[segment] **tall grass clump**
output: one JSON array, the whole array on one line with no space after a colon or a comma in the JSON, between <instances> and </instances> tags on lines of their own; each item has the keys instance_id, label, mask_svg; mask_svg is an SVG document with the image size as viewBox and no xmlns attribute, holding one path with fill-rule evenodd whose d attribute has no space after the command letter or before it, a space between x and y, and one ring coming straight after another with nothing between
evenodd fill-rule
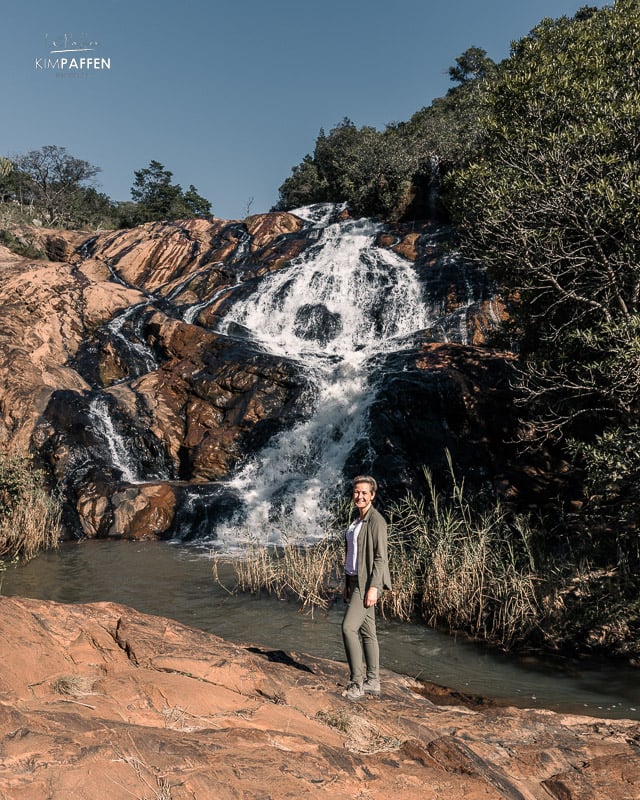
<instances>
[{"instance_id":1,"label":"tall grass clump","mask_svg":"<svg viewBox=\"0 0 640 800\"><path fill-rule=\"evenodd\" d=\"M61 505L57 498L48 490L44 472L36 467L31 456L25 453L0 451L0 561L6 562L18 559L29 560L43 550L57 547L61 533Z\"/></svg>"},{"instance_id":2,"label":"tall grass clump","mask_svg":"<svg viewBox=\"0 0 640 800\"><path fill-rule=\"evenodd\" d=\"M300 602L304 610L325 609L329 607L336 594L342 591L344 558L341 536L329 532L323 539L311 545L305 544L299 536L285 536L279 546L261 544L258 540L246 541L242 547L242 554L231 561L236 580L235 589L242 592L258 593L263 592L281 599L294 599ZM222 584L219 574L219 560L213 560L214 579Z\"/></svg>"},{"instance_id":3,"label":"tall grass clump","mask_svg":"<svg viewBox=\"0 0 640 800\"><path fill-rule=\"evenodd\" d=\"M233 590L257 594L263 592L281 599L293 599L301 603L303 610L325 609L329 607L337 595L342 593L344 582L344 533L349 505L340 502L332 511L326 524L323 536L311 544L305 542L303 532L298 531L285 519L279 521L280 543L276 545L263 543L256 535L248 535L240 545L240 553L232 559L227 559L233 568L236 584ZM213 577L220 585L224 585L220 575L220 557L213 561Z\"/></svg>"},{"instance_id":4,"label":"tall grass clump","mask_svg":"<svg viewBox=\"0 0 640 800\"><path fill-rule=\"evenodd\" d=\"M428 493L426 497L407 496L390 509L390 566L394 590L383 598L384 607L392 614L406 619L420 615L429 625L462 631L489 641L506 649L528 638L537 626L543 614L538 596L540 570L537 565L533 545L534 534L528 518L511 513L496 499L480 508L478 500L472 501L465 496L463 485L457 481L449 458L452 491L445 496L436 489L431 473L425 470Z\"/></svg>"}]
</instances>

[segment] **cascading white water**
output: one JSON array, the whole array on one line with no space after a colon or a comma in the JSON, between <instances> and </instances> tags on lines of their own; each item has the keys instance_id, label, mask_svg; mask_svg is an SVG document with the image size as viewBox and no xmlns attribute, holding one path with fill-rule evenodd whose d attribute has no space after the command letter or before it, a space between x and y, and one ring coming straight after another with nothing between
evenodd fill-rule
<instances>
[{"instance_id":1,"label":"cascading white water","mask_svg":"<svg viewBox=\"0 0 640 800\"><path fill-rule=\"evenodd\" d=\"M280 540L280 515L292 516L297 530L304 529L310 539L321 533L326 500L340 484L345 459L365 432L367 409L374 397L370 377L370 358L397 349L400 340L430 325L429 312L423 300L421 287L412 264L393 252L374 245L382 226L370 220L343 221L328 225L319 241L287 267L262 278L258 291L232 307L219 328L223 334L235 323L250 331L255 339L273 354L297 360L316 384L317 396L310 418L292 429L281 433L237 474L230 484L246 504L245 527L254 532L267 530L272 541ZM321 209L294 211L313 225L325 222ZM219 539L232 538L237 532L218 530Z\"/></svg>"},{"instance_id":2,"label":"cascading white water","mask_svg":"<svg viewBox=\"0 0 640 800\"><path fill-rule=\"evenodd\" d=\"M224 322L236 322L248 329L275 354L307 361L314 367L332 357L358 366L373 354L393 349L393 338L406 335L427 325L428 317L418 280L411 263L392 252L375 246L374 241L382 227L370 219L329 224L320 241L285 269L272 273L263 279L259 292L232 307Z\"/></svg>"},{"instance_id":3,"label":"cascading white water","mask_svg":"<svg viewBox=\"0 0 640 800\"><path fill-rule=\"evenodd\" d=\"M94 397L89 404L89 414L93 423L93 427L100 435L109 450L112 465L121 471L123 481L130 483L139 483L140 481L136 468L135 461L131 454L126 441L116 428L113 422L106 400L101 397Z\"/></svg>"},{"instance_id":4,"label":"cascading white water","mask_svg":"<svg viewBox=\"0 0 640 800\"><path fill-rule=\"evenodd\" d=\"M123 347L130 355L129 364L132 366L139 365L139 375L156 370L158 366L158 362L152 349L146 344L141 329L141 321L134 322L132 326L132 335L125 336L123 329L129 325L139 310L146 306L146 301L130 307L112 319L107 326L109 333L120 341Z\"/></svg>"}]
</instances>

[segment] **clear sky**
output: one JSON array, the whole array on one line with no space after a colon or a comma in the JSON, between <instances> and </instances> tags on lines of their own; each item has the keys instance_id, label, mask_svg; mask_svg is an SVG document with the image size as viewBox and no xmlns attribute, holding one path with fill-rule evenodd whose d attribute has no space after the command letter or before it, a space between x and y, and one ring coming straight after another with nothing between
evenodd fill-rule
<instances>
[{"instance_id":1,"label":"clear sky","mask_svg":"<svg viewBox=\"0 0 640 800\"><path fill-rule=\"evenodd\" d=\"M313 146L320 129L330 130L347 115L354 123L383 129L387 123L405 120L451 87L447 72L457 56L471 46L482 47L497 62L508 55L511 42L528 33L543 17L571 16L588 0L312 0L21 0L3 0L0 27L0 88L4 121L0 130L0 155L12 156L48 145L63 146L72 155L102 168L98 188L116 200L129 200L134 170L147 166L152 159L159 160L185 189L192 183L211 202L214 215L231 219L267 210L278 200L278 187ZM89 48L66 57L98 57L110 60L110 69L39 69L36 59L65 57L50 50ZM600 7L611 3L589 2Z\"/></svg>"}]
</instances>

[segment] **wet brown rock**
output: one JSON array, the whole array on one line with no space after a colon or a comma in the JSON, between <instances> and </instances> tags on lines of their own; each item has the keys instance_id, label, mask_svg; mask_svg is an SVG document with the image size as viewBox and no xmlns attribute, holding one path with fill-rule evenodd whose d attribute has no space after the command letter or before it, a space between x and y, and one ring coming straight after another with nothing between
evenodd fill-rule
<instances>
[{"instance_id":1,"label":"wet brown rock","mask_svg":"<svg viewBox=\"0 0 640 800\"><path fill-rule=\"evenodd\" d=\"M104 233L98 236L92 247L92 258L110 263L120 278L129 284L153 291L176 277L184 275L211 261L222 260L232 252L238 243L237 237L229 235L224 243L214 252L211 246L211 239L226 227L225 221L188 220L177 222L162 222L146 223L135 228Z\"/></svg>"},{"instance_id":2,"label":"wet brown rock","mask_svg":"<svg viewBox=\"0 0 640 800\"><path fill-rule=\"evenodd\" d=\"M172 515L181 511L173 483L204 484L224 478L240 459L256 451L276 433L300 420L313 402L313 389L302 367L289 360L264 353L240 327L227 338L214 333L219 317L235 300L249 297L259 275L285 264L313 241L299 218L284 212L249 216L245 221L193 220L146 224L130 230L104 232L86 240L87 233L34 230L31 240L67 262L28 260L0 248L0 301L5 321L0 337L0 442L33 446L63 488L70 512L67 527L90 536L169 536ZM379 400L384 426L376 426L382 474L397 478L401 494L425 463L425 452L415 453L418 428L439 454L447 444L461 453L487 454L479 467L502 480L502 462L495 458L496 444L490 436L503 434L485 415L494 416L492 380L497 377L502 356L490 357L471 350L457 350L456 365L435 363L427 369L424 354L384 385L400 387ZM407 228L397 225L378 242L415 261L416 270L433 280L426 291L440 329L424 332L425 339L467 335L474 344L485 343L488 330L505 309L491 298L467 308L470 296L482 297L482 276L471 276L474 291L469 294L468 273L441 251L436 237L445 237L434 224ZM316 340L333 320L321 308ZM164 481L169 488L163 493L139 488ZM491 370L474 366L477 360L494 365ZM444 406L446 426L436 416ZM116 437L122 454L113 455Z\"/></svg>"},{"instance_id":3,"label":"wet brown rock","mask_svg":"<svg viewBox=\"0 0 640 800\"><path fill-rule=\"evenodd\" d=\"M110 603L70 606L16 598L0 598L0 636L5 645L0 670L0 799L5 800L97 800L160 796L173 800L251 798L396 797L411 800L637 800L640 777L640 728L636 722L598 720L539 711L434 704L421 695L421 683L389 672L383 674L383 698L352 704L342 698L347 666L303 654L230 644L215 636Z\"/></svg>"},{"instance_id":4,"label":"wet brown rock","mask_svg":"<svg viewBox=\"0 0 640 800\"><path fill-rule=\"evenodd\" d=\"M297 232L302 226L302 221L292 215L282 212L250 216L243 222L231 222L219 219L207 220L201 219L148 223L132 229L105 233L97 237L91 248L93 258L110 264L123 281L152 292L164 286L170 289L172 282L179 282L202 268L222 263L231 264L246 260L242 244L247 240L249 253L260 254L260 263L270 262L274 266L274 252L265 252L285 235ZM291 252L285 247L280 259L291 258ZM304 241L300 240L296 253L304 246ZM224 275L220 273L219 283L224 284Z\"/></svg>"},{"instance_id":5,"label":"wet brown rock","mask_svg":"<svg viewBox=\"0 0 640 800\"><path fill-rule=\"evenodd\" d=\"M384 475L392 493L401 494L403 484L419 495L426 487L420 465L428 465L439 486L449 484L450 474L447 453L451 455L458 477L464 476L465 486L470 490L484 489L489 480L506 492L515 493L523 483L516 469L516 416L513 410L513 394L510 384L514 358L511 354L485 348L448 343L426 343L420 350L391 355L385 364L386 378L370 411L372 423L371 444L379 459L372 467L377 475Z\"/></svg>"},{"instance_id":6,"label":"wet brown rock","mask_svg":"<svg viewBox=\"0 0 640 800\"><path fill-rule=\"evenodd\" d=\"M498 297L494 297L478 304L467 316L467 330L468 340L470 344L478 346L487 344L487 340L491 333L495 331L497 326L508 320L508 314L505 303Z\"/></svg>"},{"instance_id":7,"label":"wet brown rock","mask_svg":"<svg viewBox=\"0 0 640 800\"><path fill-rule=\"evenodd\" d=\"M89 328L107 320L116 312L139 300L140 293L110 282L91 283L70 264L58 264L9 257L4 263L7 272L0 288L0 305L3 311L3 323L0 333L0 384L3 388L0 400L0 441L7 441L26 446L37 418L45 408L52 391L59 388L81 390L88 388L86 382L70 364Z\"/></svg>"},{"instance_id":8,"label":"wet brown rock","mask_svg":"<svg viewBox=\"0 0 640 800\"><path fill-rule=\"evenodd\" d=\"M417 246L420 234L413 232L403 237L399 243L393 247L394 251L406 259L414 261L418 258L418 250Z\"/></svg>"},{"instance_id":9,"label":"wet brown rock","mask_svg":"<svg viewBox=\"0 0 640 800\"><path fill-rule=\"evenodd\" d=\"M149 483L130 485L123 484L114 489L107 484L96 482L88 482L79 487L76 498L76 508L82 527L83 534L88 538L106 538L110 537L142 540L155 539L167 539L171 537L171 530L175 515L177 501L176 486L168 482Z\"/></svg>"},{"instance_id":10,"label":"wet brown rock","mask_svg":"<svg viewBox=\"0 0 640 800\"><path fill-rule=\"evenodd\" d=\"M112 496L112 504L114 508L113 522L108 535L125 536L133 538L162 538L170 528L174 518L176 501L175 495L171 488L165 484L124 487Z\"/></svg>"},{"instance_id":11,"label":"wet brown rock","mask_svg":"<svg viewBox=\"0 0 640 800\"><path fill-rule=\"evenodd\" d=\"M263 248L270 243L277 237L283 234L295 233L300 230L303 224L299 218L286 212L274 212L267 214L260 214L247 217L244 222L251 237L251 250L255 252Z\"/></svg>"},{"instance_id":12,"label":"wet brown rock","mask_svg":"<svg viewBox=\"0 0 640 800\"><path fill-rule=\"evenodd\" d=\"M75 504L83 535L90 538L106 537L112 526L113 516L111 496L106 485L93 482L86 482L76 491Z\"/></svg>"},{"instance_id":13,"label":"wet brown rock","mask_svg":"<svg viewBox=\"0 0 640 800\"><path fill-rule=\"evenodd\" d=\"M380 233L377 239L377 243L379 247L387 248L392 250L403 257L411 261L416 261L419 256L419 252L418 243L423 231L400 232L400 228L392 231Z\"/></svg>"}]
</instances>

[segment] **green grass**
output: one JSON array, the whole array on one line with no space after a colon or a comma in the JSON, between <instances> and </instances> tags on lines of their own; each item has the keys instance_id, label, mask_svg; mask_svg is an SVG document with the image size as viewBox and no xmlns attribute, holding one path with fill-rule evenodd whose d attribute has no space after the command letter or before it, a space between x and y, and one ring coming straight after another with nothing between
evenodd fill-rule
<instances>
[{"instance_id":1,"label":"green grass","mask_svg":"<svg viewBox=\"0 0 640 800\"><path fill-rule=\"evenodd\" d=\"M35 259L47 259L47 254L43 249L36 247L32 244L18 238L14 234L8 230L0 230L0 243L13 252L26 258Z\"/></svg>"}]
</instances>

